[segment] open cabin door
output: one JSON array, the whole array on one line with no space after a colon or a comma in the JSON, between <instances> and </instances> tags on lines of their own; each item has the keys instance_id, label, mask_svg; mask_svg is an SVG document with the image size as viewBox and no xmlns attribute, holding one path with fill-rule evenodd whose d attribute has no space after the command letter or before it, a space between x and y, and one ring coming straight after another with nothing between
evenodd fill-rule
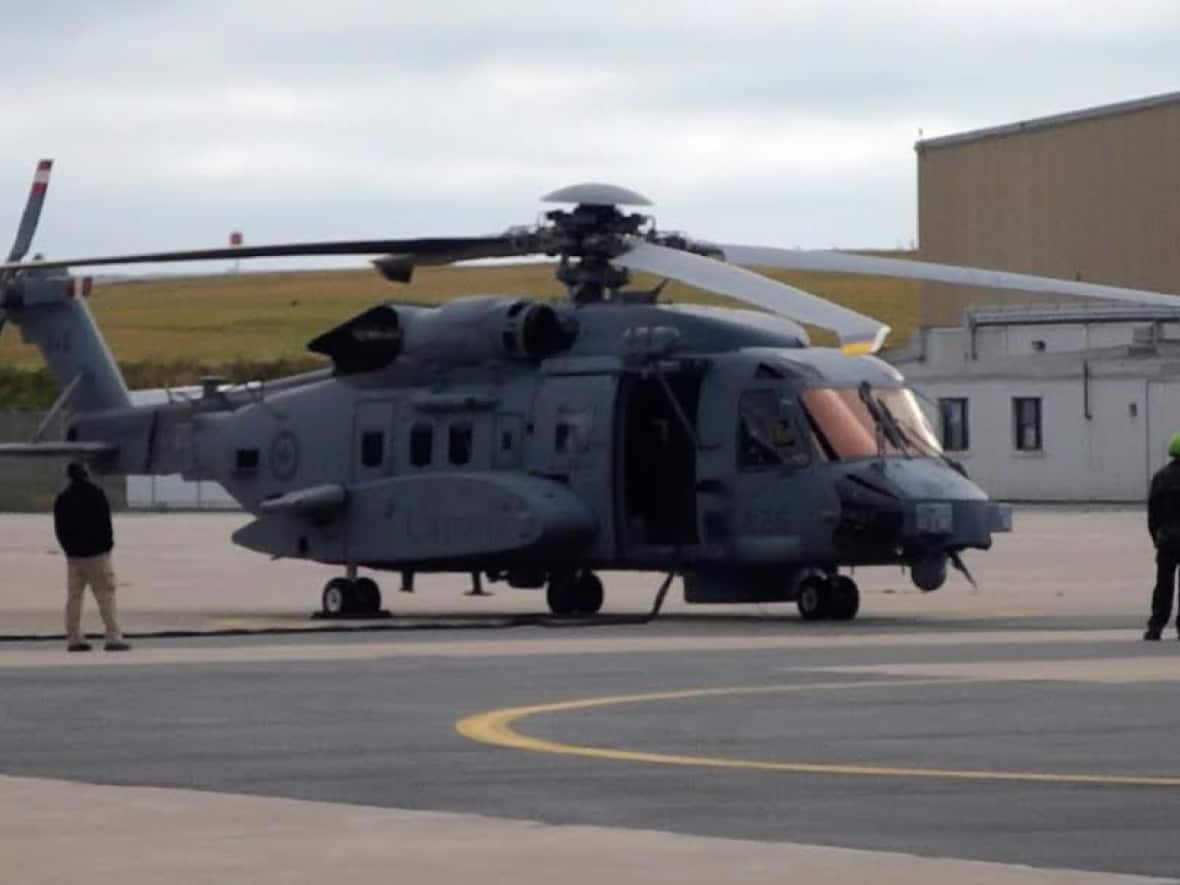
<instances>
[{"instance_id":1,"label":"open cabin door","mask_svg":"<svg viewBox=\"0 0 1180 885\"><path fill-rule=\"evenodd\" d=\"M697 414L703 375L695 372L676 372L659 376L628 375L623 378L620 396L619 495L624 555L643 557L643 550L672 550L697 545L699 541L697 522Z\"/></svg>"}]
</instances>

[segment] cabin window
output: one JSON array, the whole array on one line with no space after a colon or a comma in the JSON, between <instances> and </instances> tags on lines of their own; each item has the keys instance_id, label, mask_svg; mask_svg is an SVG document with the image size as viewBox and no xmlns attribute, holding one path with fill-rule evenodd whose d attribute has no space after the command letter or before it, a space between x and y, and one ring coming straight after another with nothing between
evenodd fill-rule
<instances>
[{"instance_id":1,"label":"cabin window","mask_svg":"<svg viewBox=\"0 0 1180 885\"><path fill-rule=\"evenodd\" d=\"M362 432L361 441L361 462L364 467L369 468L380 467L384 460L385 437L383 431L376 430Z\"/></svg>"},{"instance_id":2,"label":"cabin window","mask_svg":"<svg viewBox=\"0 0 1180 885\"><path fill-rule=\"evenodd\" d=\"M432 461L433 435L433 426L425 422L418 422L412 426L410 434L410 462L413 467L427 467Z\"/></svg>"},{"instance_id":3,"label":"cabin window","mask_svg":"<svg viewBox=\"0 0 1180 885\"><path fill-rule=\"evenodd\" d=\"M966 451L969 447L968 402L967 398L939 398L939 405L942 443L945 451Z\"/></svg>"},{"instance_id":4,"label":"cabin window","mask_svg":"<svg viewBox=\"0 0 1180 885\"><path fill-rule=\"evenodd\" d=\"M741 396L738 432L739 464L744 470L778 466L795 467L804 466L810 462L810 454L804 439L799 433L794 402L773 390L747 392Z\"/></svg>"},{"instance_id":5,"label":"cabin window","mask_svg":"<svg viewBox=\"0 0 1180 885\"><path fill-rule=\"evenodd\" d=\"M1041 397L1022 397L1012 399L1013 407L1014 443L1016 451L1041 451L1043 447Z\"/></svg>"},{"instance_id":6,"label":"cabin window","mask_svg":"<svg viewBox=\"0 0 1180 885\"><path fill-rule=\"evenodd\" d=\"M238 472L254 472L258 470L259 464L259 450L255 448L236 449L235 467Z\"/></svg>"},{"instance_id":7,"label":"cabin window","mask_svg":"<svg viewBox=\"0 0 1180 885\"><path fill-rule=\"evenodd\" d=\"M472 454L474 430L473 424L468 420L452 422L449 428L448 441L448 454L449 462L453 465L464 465L470 462Z\"/></svg>"}]
</instances>

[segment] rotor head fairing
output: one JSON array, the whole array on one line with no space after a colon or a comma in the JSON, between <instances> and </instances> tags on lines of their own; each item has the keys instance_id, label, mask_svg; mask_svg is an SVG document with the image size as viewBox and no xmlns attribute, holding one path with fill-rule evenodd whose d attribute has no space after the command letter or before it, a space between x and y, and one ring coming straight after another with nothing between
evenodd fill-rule
<instances>
[{"instance_id":1,"label":"rotor head fairing","mask_svg":"<svg viewBox=\"0 0 1180 885\"><path fill-rule=\"evenodd\" d=\"M601 206L651 206L652 202L639 193L623 187L605 183L590 182L568 186L552 192L541 198L542 202L555 203L568 203Z\"/></svg>"}]
</instances>

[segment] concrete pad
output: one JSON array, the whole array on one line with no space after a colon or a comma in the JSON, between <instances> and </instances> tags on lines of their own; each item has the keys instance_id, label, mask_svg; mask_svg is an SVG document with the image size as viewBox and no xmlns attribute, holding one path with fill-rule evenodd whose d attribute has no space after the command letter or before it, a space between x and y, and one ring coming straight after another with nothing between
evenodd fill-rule
<instances>
[{"instance_id":1,"label":"concrete pad","mask_svg":"<svg viewBox=\"0 0 1180 885\"><path fill-rule=\"evenodd\" d=\"M952 574L943 590L926 595L916 590L899 568L859 569L855 575L863 591L862 618L915 618L947 622L1042 616L1136 615L1146 619L1155 568L1142 510L1020 508L1013 535L997 535L993 550L965 556L983 588L976 594L959 574ZM318 626L307 616L318 607L322 585L339 570L312 563L274 560L235 547L228 538L250 518L240 513L117 514L115 559L121 616L127 631L305 628ZM0 634L61 634L65 566L54 540L49 515L0 514L0 611L3 619ZM545 612L543 593L488 584L494 595L481 598L464 596L470 585L466 575L421 575L414 594L399 593L397 575L379 575L387 607L400 616L496 615ZM618 572L605 574L607 613L642 613L650 608L660 576ZM763 615L794 618L794 604L751 606L687 606L677 584L667 599L666 613ZM86 608L87 628L99 628L92 601Z\"/></svg>"},{"instance_id":2,"label":"concrete pad","mask_svg":"<svg viewBox=\"0 0 1180 885\"><path fill-rule=\"evenodd\" d=\"M256 643L226 647L144 646L127 653L109 654L96 650L87 654L70 654L59 648L0 647L0 670L11 668L68 667L83 668L159 664L224 663L371 660L387 658L489 658L524 655L607 655L631 653L684 653L773 650L882 648L894 646L957 647L968 643L1030 645L1128 642L1127 636L1119 631L974 631L965 636L959 633L940 633L933 627L926 632L833 634L806 636L664 636L532 638L496 640L436 640L428 642L398 643L396 635L377 641L355 641L337 644ZM1010 678L1036 679L1041 668L1013 662ZM1165 648L1176 653L1158 665L1180 676L1180 642ZM1069 674L1068 661L1059 672ZM1096 671L1104 665L1100 662L1093 665ZM969 671L975 664L962 666Z\"/></svg>"},{"instance_id":3,"label":"concrete pad","mask_svg":"<svg viewBox=\"0 0 1180 885\"><path fill-rule=\"evenodd\" d=\"M678 835L669 833L582 826L557 826L463 814L421 812L166 789L116 787L0 776L0 844L5 880L24 883L117 883L123 885L169 881L216 885L223 883L485 882L539 883L674 882L678 885L713 885L720 882L773 883L958 883L964 885L1003 883L1148 883L1161 879L914 856L906 854Z\"/></svg>"}]
</instances>

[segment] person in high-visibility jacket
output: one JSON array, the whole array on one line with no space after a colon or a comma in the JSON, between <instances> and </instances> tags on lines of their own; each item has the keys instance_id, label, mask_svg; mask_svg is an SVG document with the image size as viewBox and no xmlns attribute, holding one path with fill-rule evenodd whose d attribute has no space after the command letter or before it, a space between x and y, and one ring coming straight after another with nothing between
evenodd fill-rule
<instances>
[{"instance_id":1,"label":"person in high-visibility jacket","mask_svg":"<svg viewBox=\"0 0 1180 885\"><path fill-rule=\"evenodd\" d=\"M1168 451L1171 461L1153 476L1148 497L1148 529L1156 549L1157 577L1152 597L1151 612L1144 640L1159 640L1171 616L1177 568L1180 564L1180 432L1170 439Z\"/></svg>"}]
</instances>

